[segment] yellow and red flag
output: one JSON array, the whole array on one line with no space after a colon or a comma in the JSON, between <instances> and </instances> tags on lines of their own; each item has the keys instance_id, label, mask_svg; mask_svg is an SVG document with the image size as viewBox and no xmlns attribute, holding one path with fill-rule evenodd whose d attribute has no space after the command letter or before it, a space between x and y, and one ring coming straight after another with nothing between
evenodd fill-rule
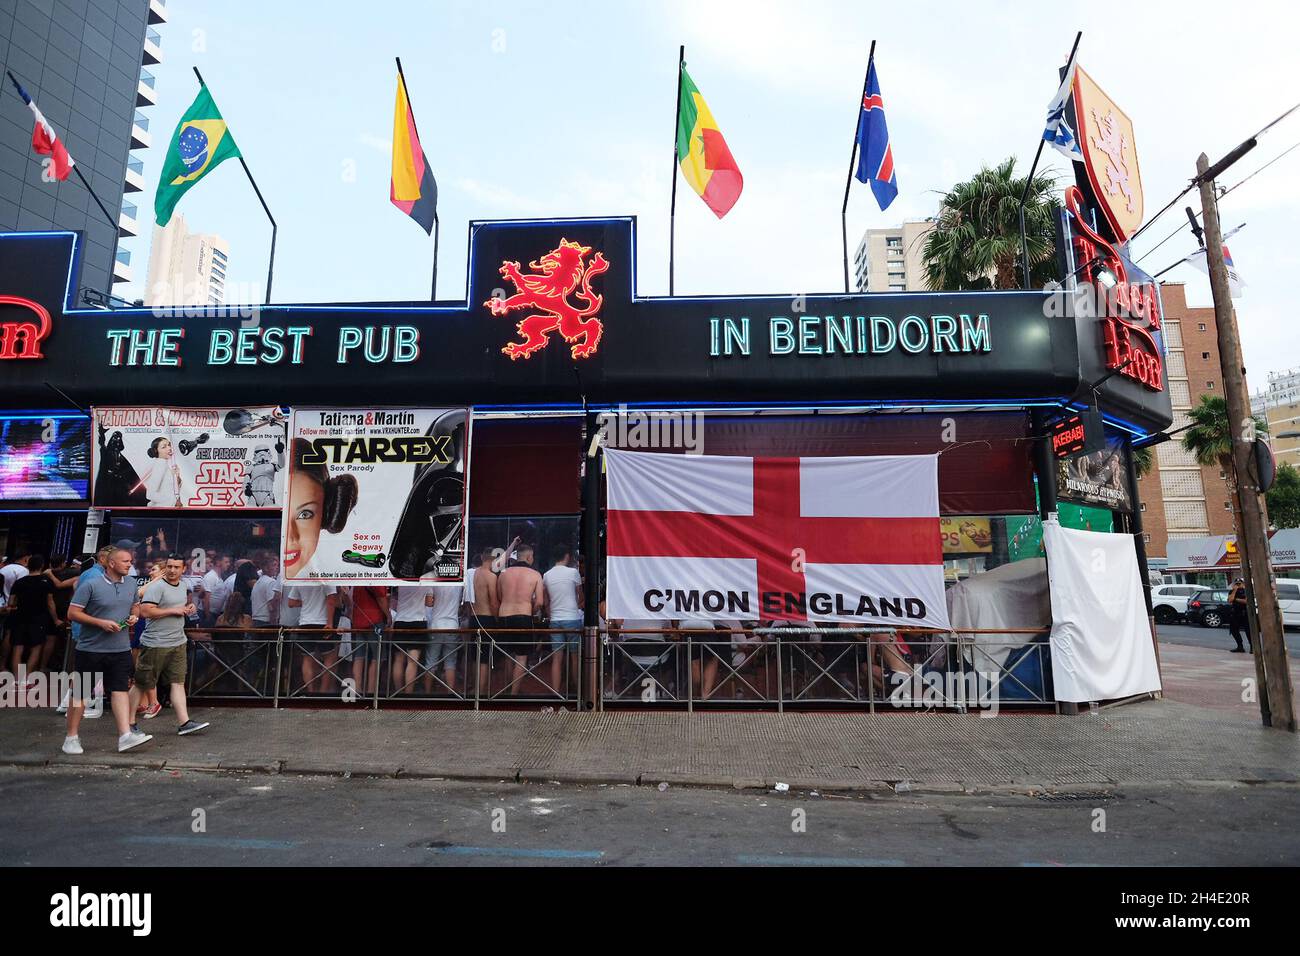
<instances>
[{"instance_id":1,"label":"yellow and red flag","mask_svg":"<svg viewBox=\"0 0 1300 956\"><path fill-rule=\"evenodd\" d=\"M720 219L734 206L743 188L743 178L713 116L698 89L683 66L681 70L681 92L678 107L676 150L684 178Z\"/></svg>"}]
</instances>

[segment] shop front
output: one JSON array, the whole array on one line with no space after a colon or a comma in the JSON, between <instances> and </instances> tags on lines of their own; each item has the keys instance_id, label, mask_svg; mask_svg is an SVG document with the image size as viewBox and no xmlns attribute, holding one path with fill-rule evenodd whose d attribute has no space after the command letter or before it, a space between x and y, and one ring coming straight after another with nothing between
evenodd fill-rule
<instances>
[{"instance_id":1,"label":"shop front","mask_svg":"<svg viewBox=\"0 0 1300 956\"><path fill-rule=\"evenodd\" d=\"M476 594L466 579L531 547L535 570L546 573L568 551L584 575L582 639L539 614L528 629L489 628L462 607L425 618L435 651L412 655L399 633L332 621L333 646L297 629L290 615L224 628L196 620L195 695L273 700L438 701L464 706L575 701L584 706L885 706L902 647L914 674L958 679L990 660L1010 701L1051 704L1044 535L1056 526L1140 536L1130 449L1172 421L1163 375L1156 287L1132 285L1148 319L1117 324L1107 312L1078 308L1074 291L649 297L636 291L636 221L620 218L471 223L466 299L462 302L273 305L255 308L90 310L73 307L79 240L74 234L0 234L0 402L15 422L46 414L69 424L55 459L66 483L68 529L31 526L16 548L81 553L88 508L107 514L101 540L129 542L145 565L155 553L181 550L199 581L224 554L303 587L383 588L430 584ZM948 627L920 626L875 607L862 621L819 628L817 615L739 609L729 620L693 613L602 616L609 521L604 455L610 450L771 461L933 456L937 496L933 557L942 567ZM304 520L294 490L318 468L324 516ZM30 500L12 496L6 477L3 521L18 530ZM19 426L5 433L6 462L31 444ZM310 524L310 552L296 537Z\"/></svg>"}]
</instances>

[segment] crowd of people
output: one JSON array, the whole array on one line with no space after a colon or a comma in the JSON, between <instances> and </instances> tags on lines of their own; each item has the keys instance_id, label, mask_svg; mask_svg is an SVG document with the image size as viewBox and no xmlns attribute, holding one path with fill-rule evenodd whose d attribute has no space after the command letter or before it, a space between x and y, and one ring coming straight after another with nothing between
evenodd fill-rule
<instances>
[{"instance_id":1,"label":"crowd of people","mask_svg":"<svg viewBox=\"0 0 1300 956\"><path fill-rule=\"evenodd\" d=\"M130 673L123 679L116 664L108 692L131 693L127 733L138 719L153 719L169 700L183 726L186 660L194 671L194 687L211 696L270 695L272 649L282 630L290 649L281 672L280 695L367 698L473 696L489 699L571 696L577 692L584 607L583 574L570 545L555 545L543 572L536 549L516 538L504 547L485 548L470 557L464 586L285 584L278 555L259 549L238 557L215 547L183 557L162 552L167 542L161 532L141 542L122 541L80 561L46 560L40 555L22 555L0 568L5 610L3 659L14 673L85 664L81 654L130 652ZM795 621L607 620L602 599L598 619L611 645L603 692L612 699L636 699L652 684L654 696L685 697L687 679L697 700L765 698L814 693L821 680L829 697L856 686L856 695L887 693L900 674L909 680L926 655L897 633L826 635L815 630L802 637L807 666L778 668L771 646L777 627L799 628ZM112 629L78 623L87 612L81 587L122 563L121 580L133 584L133 603ZM848 642L863 643L849 656L831 650ZM681 647L688 637L696 647L688 658Z\"/></svg>"},{"instance_id":2,"label":"crowd of people","mask_svg":"<svg viewBox=\"0 0 1300 956\"><path fill-rule=\"evenodd\" d=\"M43 554L20 555L0 569L0 580L4 593L3 654L19 676L18 691L23 694L40 684L35 675L46 668L67 672L71 662L71 681L57 710L68 718L63 751L69 754L83 754L78 730L84 716L99 717L107 700L118 732L118 751L130 750L153 739L140 729L139 721L155 719L163 708L157 692L164 685L177 720L177 734L184 737L210 726L189 717L185 694L187 658L186 620L196 610L182 581L186 560L175 554L157 562L147 575L136 576L131 548L110 545L75 562L57 560L48 568Z\"/></svg>"}]
</instances>

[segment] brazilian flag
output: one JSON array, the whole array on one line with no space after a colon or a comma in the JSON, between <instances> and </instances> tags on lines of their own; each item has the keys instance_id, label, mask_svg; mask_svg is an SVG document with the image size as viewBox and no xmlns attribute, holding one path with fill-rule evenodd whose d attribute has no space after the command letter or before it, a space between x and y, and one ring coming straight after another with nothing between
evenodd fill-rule
<instances>
[{"instance_id":1,"label":"brazilian flag","mask_svg":"<svg viewBox=\"0 0 1300 956\"><path fill-rule=\"evenodd\" d=\"M180 198L199 180L224 160L241 155L207 87L203 84L198 95L179 123L166 153L155 200L156 223L160 226L167 225Z\"/></svg>"}]
</instances>

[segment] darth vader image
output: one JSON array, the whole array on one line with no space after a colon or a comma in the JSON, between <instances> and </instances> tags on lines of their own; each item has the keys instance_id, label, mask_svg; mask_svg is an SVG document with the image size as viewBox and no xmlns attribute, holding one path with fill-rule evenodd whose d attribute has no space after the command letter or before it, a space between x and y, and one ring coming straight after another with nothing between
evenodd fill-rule
<instances>
[{"instance_id":1,"label":"darth vader image","mask_svg":"<svg viewBox=\"0 0 1300 956\"><path fill-rule=\"evenodd\" d=\"M464 549L465 454L467 437L467 414L463 408L442 413L430 426L426 433L428 437L450 436L453 452L449 463L439 462L418 466L413 477L413 484L396 531L389 558L389 568L394 578L417 579L427 574L453 578L460 576Z\"/></svg>"},{"instance_id":2,"label":"darth vader image","mask_svg":"<svg viewBox=\"0 0 1300 956\"><path fill-rule=\"evenodd\" d=\"M125 444L121 431L114 431L110 436L104 426L100 425L98 429L99 458L94 491L94 504L98 506L143 507L148 506L148 497L141 484L140 478L134 467L124 455Z\"/></svg>"}]
</instances>

